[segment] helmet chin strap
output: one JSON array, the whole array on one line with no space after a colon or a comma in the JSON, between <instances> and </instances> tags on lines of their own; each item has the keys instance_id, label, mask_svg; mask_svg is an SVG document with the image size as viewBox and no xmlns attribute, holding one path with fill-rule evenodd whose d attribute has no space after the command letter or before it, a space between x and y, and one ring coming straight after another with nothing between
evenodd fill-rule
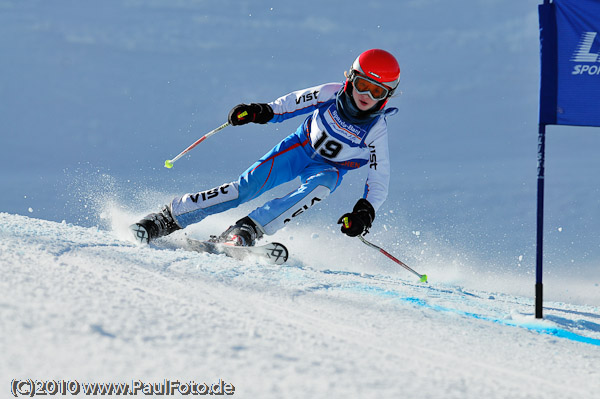
<instances>
[{"instance_id":1,"label":"helmet chin strap","mask_svg":"<svg viewBox=\"0 0 600 399\"><path fill-rule=\"evenodd\" d=\"M382 110L385 106L387 103L389 99L389 96L387 97L383 100L379 101L382 102L381 106L376 110ZM377 105L374 106L374 107L375 108Z\"/></svg>"}]
</instances>

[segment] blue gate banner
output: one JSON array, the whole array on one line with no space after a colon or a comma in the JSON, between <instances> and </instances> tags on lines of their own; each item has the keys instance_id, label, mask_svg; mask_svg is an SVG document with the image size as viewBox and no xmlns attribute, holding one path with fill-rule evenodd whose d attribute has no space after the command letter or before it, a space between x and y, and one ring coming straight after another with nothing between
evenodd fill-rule
<instances>
[{"instance_id":1,"label":"blue gate banner","mask_svg":"<svg viewBox=\"0 0 600 399\"><path fill-rule=\"evenodd\" d=\"M540 112L540 124L548 124L588 126L600 126L600 0L555 0L551 2L547 0L539 8L541 63Z\"/></svg>"}]
</instances>

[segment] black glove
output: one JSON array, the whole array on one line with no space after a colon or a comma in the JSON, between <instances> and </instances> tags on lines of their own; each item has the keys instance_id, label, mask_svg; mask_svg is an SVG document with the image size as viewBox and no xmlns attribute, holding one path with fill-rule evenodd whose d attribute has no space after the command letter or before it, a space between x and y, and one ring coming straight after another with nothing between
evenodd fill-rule
<instances>
[{"instance_id":1,"label":"black glove","mask_svg":"<svg viewBox=\"0 0 600 399\"><path fill-rule=\"evenodd\" d=\"M273 118L274 114L273 110L270 105L262 103L252 103L250 104L238 104L229 112L228 119L229 123L234 126L242 125L253 122L254 123L265 124Z\"/></svg>"},{"instance_id":2,"label":"black glove","mask_svg":"<svg viewBox=\"0 0 600 399\"><path fill-rule=\"evenodd\" d=\"M375 210L368 200L361 198L356 203L351 213L347 213L340 217L337 223L342 225L341 232L351 237L355 237L359 235L368 233L368 229L370 228L375 217Z\"/></svg>"}]
</instances>

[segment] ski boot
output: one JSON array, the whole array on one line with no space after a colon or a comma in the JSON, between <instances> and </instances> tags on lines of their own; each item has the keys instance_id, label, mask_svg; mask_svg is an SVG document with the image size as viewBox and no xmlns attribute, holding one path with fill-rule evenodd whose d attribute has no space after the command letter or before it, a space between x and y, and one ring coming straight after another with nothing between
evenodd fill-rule
<instances>
[{"instance_id":1,"label":"ski boot","mask_svg":"<svg viewBox=\"0 0 600 399\"><path fill-rule=\"evenodd\" d=\"M225 245L238 246L254 246L257 240L261 238L263 235L262 231L250 217L246 216L236 222L236 224L231 226L219 236L212 236L208 241L215 243L220 243Z\"/></svg>"},{"instance_id":2,"label":"ski boot","mask_svg":"<svg viewBox=\"0 0 600 399\"><path fill-rule=\"evenodd\" d=\"M160 212L156 213L152 213L146 216L138 222L129 227L133 234L134 240L139 243L146 244L159 237L165 236L177 230L182 229L176 223L171 214L171 212L168 206L164 206Z\"/></svg>"}]
</instances>

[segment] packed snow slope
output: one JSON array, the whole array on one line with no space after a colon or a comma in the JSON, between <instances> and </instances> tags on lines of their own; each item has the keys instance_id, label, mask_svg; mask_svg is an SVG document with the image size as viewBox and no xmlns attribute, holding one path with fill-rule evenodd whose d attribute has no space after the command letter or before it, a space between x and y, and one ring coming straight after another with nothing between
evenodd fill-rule
<instances>
[{"instance_id":1,"label":"packed snow slope","mask_svg":"<svg viewBox=\"0 0 600 399\"><path fill-rule=\"evenodd\" d=\"M213 383L221 379L235 386L235 398L376 398L389 397L426 398L596 398L600 389L600 307L547 302L545 321L535 321L530 298L471 289L439 282L439 268L422 266L429 275L431 284L421 284L403 270L371 273L347 270L352 244L339 242L342 250L328 268L314 267L301 253L291 240L292 259L283 267L237 261L221 256L187 252L176 248L183 236L174 236L154 246L139 247L120 238L120 233L0 213L0 316L1 389L8 395L11 379L74 380L81 382L161 382L165 379ZM373 256L371 270L386 263L386 258Z\"/></svg>"},{"instance_id":2,"label":"packed snow slope","mask_svg":"<svg viewBox=\"0 0 600 399\"><path fill-rule=\"evenodd\" d=\"M545 321L533 320L537 126L539 83L538 0L507 1L485 0L454 2L436 0L341 2L309 0L291 2L164 0L0 0L0 156L0 181L0 397L8 397L10 380L27 378L109 382L183 380L233 383L236 396L251 398L339 397L578 398L599 396L600 275L600 133L594 128L549 127L547 132L545 240ZM334 222L362 196L365 172L349 173L334 194L273 237L292 251L288 264L278 267L177 250L184 233L200 239L217 233L265 201L290 190L287 185L237 209L208 219L149 247L137 247L126 241L125 227L180 194L211 188L233 179L302 122L297 118L278 125L231 127L212 137L168 169L162 165L205 133L224 122L231 107L242 102L267 102L296 89L340 80L358 53L370 48L384 48L397 55L402 71L399 94L388 102L400 111L388 120L392 169L389 198L379 211L368 238L430 278L426 286L359 241L342 236Z\"/></svg>"}]
</instances>

